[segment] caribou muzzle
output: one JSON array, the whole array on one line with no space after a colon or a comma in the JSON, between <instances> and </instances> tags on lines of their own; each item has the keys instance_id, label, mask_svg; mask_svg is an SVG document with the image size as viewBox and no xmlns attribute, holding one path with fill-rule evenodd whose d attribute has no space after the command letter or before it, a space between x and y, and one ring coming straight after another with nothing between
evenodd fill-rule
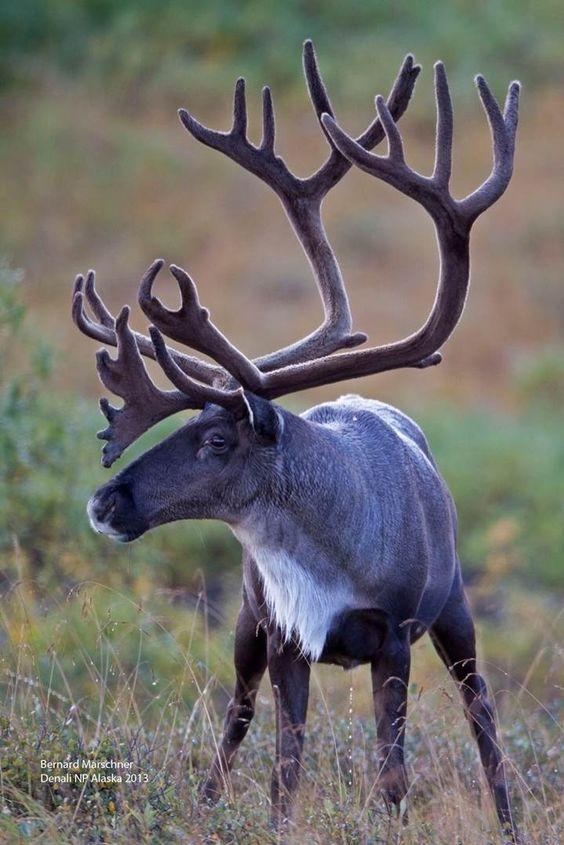
<instances>
[{"instance_id":1,"label":"caribou muzzle","mask_svg":"<svg viewBox=\"0 0 564 845\"><path fill-rule=\"evenodd\" d=\"M142 535L148 527L138 513L136 509L130 486L124 483L116 484L111 482L96 491L88 502L87 511L92 528L97 532L105 535L119 542L130 542Z\"/></svg>"}]
</instances>

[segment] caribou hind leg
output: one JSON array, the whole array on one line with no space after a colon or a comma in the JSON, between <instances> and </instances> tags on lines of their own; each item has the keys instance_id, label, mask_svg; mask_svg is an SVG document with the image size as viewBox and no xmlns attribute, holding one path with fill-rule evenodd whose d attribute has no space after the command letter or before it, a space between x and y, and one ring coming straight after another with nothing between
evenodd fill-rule
<instances>
[{"instance_id":1,"label":"caribou hind leg","mask_svg":"<svg viewBox=\"0 0 564 845\"><path fill-rule=\"evenodd\" d=\"M477 743L483 768L501 825L513 842L518 840L511 812L502 755L497 738L495 720L484 679L477 671L474 623L462 585L457 585L440 615L430 630L430 635L438 653L459 687L466 715Z\"/></svg>"},{"instance_id":2,"label":"caribou hind leg","mask_svg":"<svg viewBox=\"0 0 564 845\"><path fill-rule=\"evenodd\" d=\"M206 801L215 803L219 798L222 790L227 784L236 753L247 732L255 711L255 701L259 686L267 664L266 634L255 618L245 598L236 623L234 660L236 673L236 684L234 694L228 706L222 739L207 778L202 787L201 794Z\"/></svg>"}]
</instances>

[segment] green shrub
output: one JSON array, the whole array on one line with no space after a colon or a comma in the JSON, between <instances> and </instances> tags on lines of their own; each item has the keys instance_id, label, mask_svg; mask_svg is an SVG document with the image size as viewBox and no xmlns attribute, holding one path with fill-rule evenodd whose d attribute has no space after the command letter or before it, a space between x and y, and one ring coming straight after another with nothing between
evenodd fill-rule
<instances>
[{"instance_id":1,"label":"green shrub","mask_svg":"<svg viewBox=\"0 0 564 845\"><path fill-rule=\"evenodd\" d=\"M419 420L429 438L433 452L453 494L459 516L459 546L463 568L467 571L497 573L499 578L510 575L536 585L563 586L562 562L564 557L564 441L562 437L561 416L553 411L542 412L538 404L534 402L519 415L511 415L489 410L462 413L449 406L424 413Z\"/></svg>"}]
</instances>

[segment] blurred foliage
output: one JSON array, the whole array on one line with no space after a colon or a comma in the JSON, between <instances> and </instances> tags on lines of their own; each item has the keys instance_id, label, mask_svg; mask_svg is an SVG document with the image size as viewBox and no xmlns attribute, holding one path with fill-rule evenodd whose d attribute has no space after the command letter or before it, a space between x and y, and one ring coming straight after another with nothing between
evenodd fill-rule
<instances>
[{"instance_id":1,"label":"blurred foliage","mask_svg":"<svg viewBox=\"0 0 564 845\"><path fill-rule=\"evenodd\" d=\"M526 405L532 410L538 410L557 419L564 406L564 356L561 349L554 347L549 347L530 360L525 362L519 367L517 375L517 384L520 394Z\"/></svg>"},{"instance_id":2,"label":"blurred foliage","mask_svg":"<svg viewBox=\"0 0 564 845\"><path fill-rule=\"evenodd\" d=\"M514 415L474 410L463 413L451 407L434 408L432 413L424 412L419 418L443 474L453 494L459 516L459 548L464 570L470 574L479 572L494 573L501 577L514 575L533 584L563 587L564 533L564 439L562 435L562 403L557 414L552 406L546 413L535 398L521 413ZM564 372L560 363L560 391ZM555 390L551 395L556 404Z\"/></svg>"},{"instance_id":3,"label":"blurred foliage","mask_svg":"<svg viewBox=\"0 0 564 845\"><path fill-rule=\"evenodd\" d=\"M299 79L300 68L294 57L303 37L314 37L322 53L335 59L327 74L333 87L352 86L370 68L371 77L396 64L398 51L417 50L421 59L457 60L457 72L476 73L476 62L486 62L494 77L514 76L517 69L531 82L541 83L557 75L564 27L556 0L504 0L476 3L469 0L389 3L385 0L358 0L345 4L332 0L294 0L281 4L271 0L245 0L241 2L176 0L22 0L0 4L0 71L5 84L41 77L47 67L68 74L80 74L111 83L114 90L138 94L192 87L194 78L198 79L198 92L214 91L238 73L237 64L242 53L252 81L291 85ZM344 31L347 35L347 74L341 73L340 55Z\"/></svg>"}]
</instances>

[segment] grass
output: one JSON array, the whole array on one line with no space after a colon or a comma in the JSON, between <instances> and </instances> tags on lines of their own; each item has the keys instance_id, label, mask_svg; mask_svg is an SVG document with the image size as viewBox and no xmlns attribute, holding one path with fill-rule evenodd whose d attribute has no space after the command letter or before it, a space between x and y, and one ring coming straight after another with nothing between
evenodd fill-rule
<instances>
[{"instance_id":1,"label":"grass","mask_svg":"<svg viewBox=\"0 0 564 845\"><path fill-rule=\"evenodd\" d=\"M225 671L232 637L206 623L205 614L182 609L183 623L164 624L156 601L143 608L102 585L85 584L64 596L58 624L47 632L43 626L54 614L51 595L42 610L27 585L18 585L2 599L0 634L3 644L0 678L4 692L0 710L0 833L9 841L30 838L43 842L125 842L264 843L277 841L268 824L269 776L274 745L273 701L265 683L259 692L257 716L238 758L231 790L215 809L198 805L198 786L220 737L222 712L231 682ZM320 843L451 843L462 840L467 845L502 842L455 689L425 641L415 648L415 667L411 685L407 756L411 780L409 824L403 829L387 816L375 790L375 736L370 710L369 675L365 668L346 673L327 667L314 667L303 775L292 841ZM502 744L525 842L552 845L560 842L558 744L561 740L555 701L544 705L526 686L507 676L496 696L502 727ZM131 773L142 776L139 783L41 784L41 762L80 758L132 761ZM529 681L541 675L545 695L556 692L559 669L557 642L548 634L530 666ZM157 673L155 655L166 646L167 656Z\"/></svg>"}]
</instances>

